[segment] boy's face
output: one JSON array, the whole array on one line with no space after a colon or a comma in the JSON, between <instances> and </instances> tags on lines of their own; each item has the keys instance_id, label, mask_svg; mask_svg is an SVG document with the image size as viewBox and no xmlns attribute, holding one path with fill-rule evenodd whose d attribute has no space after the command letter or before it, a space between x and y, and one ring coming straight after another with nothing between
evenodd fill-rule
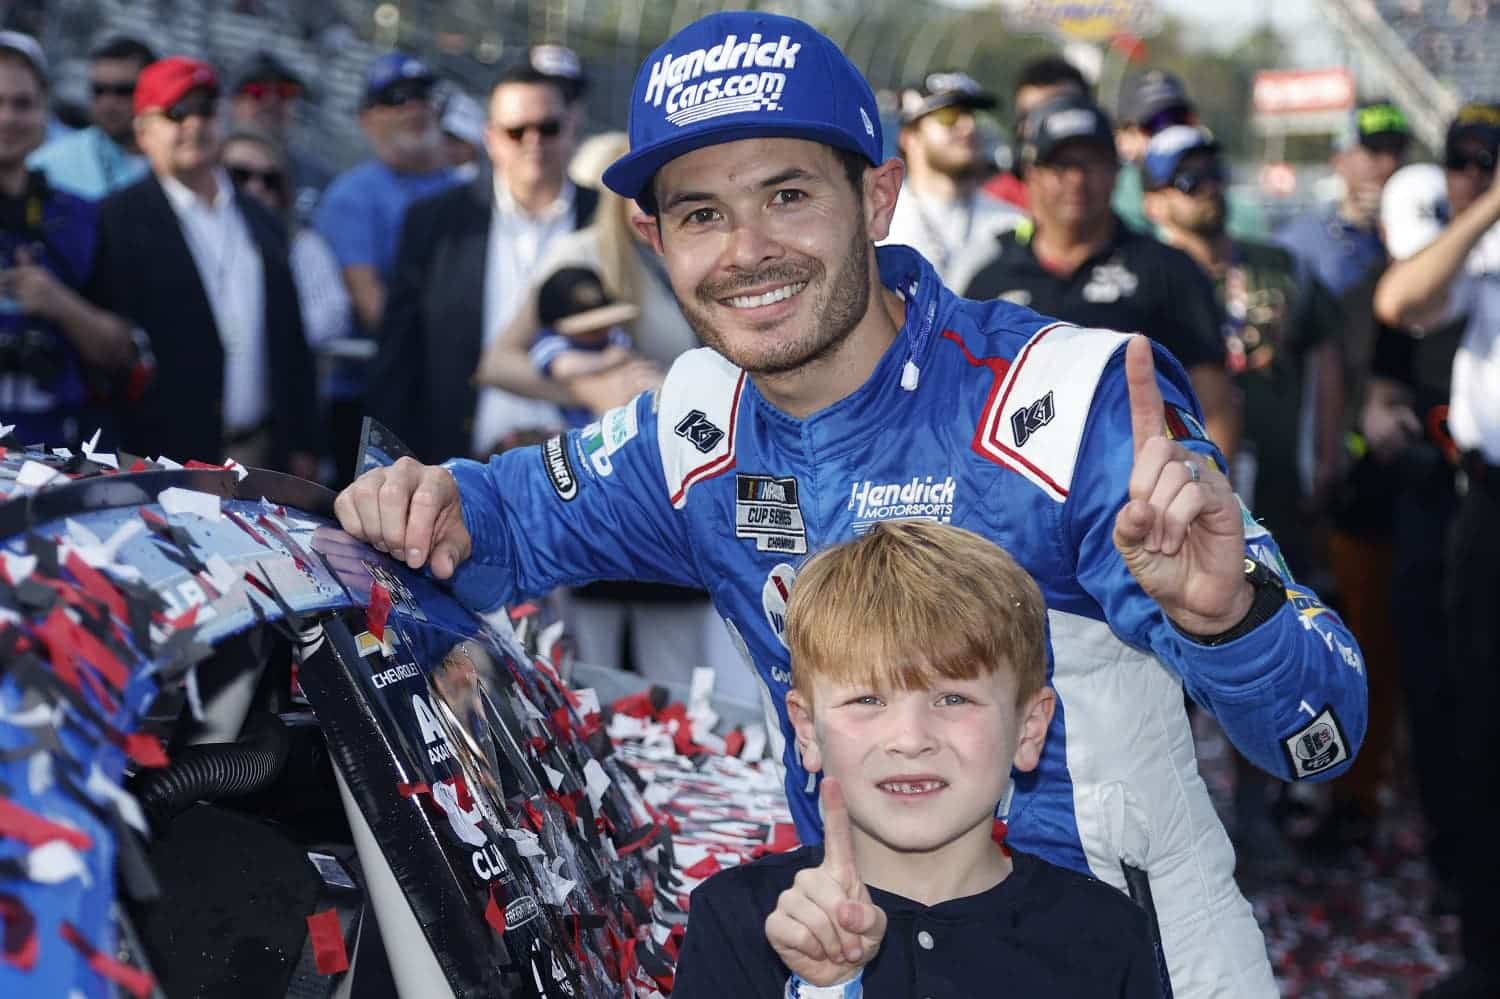
<instances>
[{"instance_id":1,"label":"boy's face","mask_svg":"<svg viewBox=\"0 0 1500 999\"><path fill-rule=\"evenodd\" d=\"M1054 703L1054 692L1045 687L1017 707L1015 674L1002 668L989 676L968 680L942 681L928 689L906 692L837 684L818 677L813 681L812 704L797 690L787 696L805 768L840 779L856 836L864 835L888 850L902 854L935 852L965 839L988 844L995 808L1007 788L1012 764L1023 772L1036 767Z\"/></svg>"}]
</instances>

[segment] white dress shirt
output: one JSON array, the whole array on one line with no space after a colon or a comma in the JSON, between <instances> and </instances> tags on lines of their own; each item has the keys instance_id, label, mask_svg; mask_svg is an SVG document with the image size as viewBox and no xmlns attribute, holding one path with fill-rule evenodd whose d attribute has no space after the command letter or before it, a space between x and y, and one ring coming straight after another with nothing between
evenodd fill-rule
<instances>
[{"instance_id":1,"label":"white dress shirt","mask_svg":"<svg viewBox=\"0 0 1500 999\"><path fill-rule=\"evenodd\" d=\"M487 245L485 284L483 292L483 345L488 346L511 321L529 293L535 269L554 239L574 229L575 188L566 180L554 202L535 216L518 205L498 174L495 178L495 197ZM528 399L494 388L480 388L471 436L471 454L481 457L487 455L489 447L505 435L523 428L563 426L558 408L554 404Z\"/></svg>"},{"instance_id":2,"label":"white dress shirt","mask_svg":"<svg viewBox=\"0 0 1500 999\"><path fill-rule=\"evenodd\" d=\"M910 245L931 262L946 285L961 295L963 287L953 282L967 279L973 275L961 273L961 262L981 251L994 253L996 237L1014 228L1025 217L1018 209L980 190L974 191L969 197L951 200L918 193L910 184L905 184L900 191L887 238L882 242Z\"/></svg>"},{"instance_id":3,"label":"white dress shirt","mask_svg":"<svg viewBox=\"0 0 1500 999\"><path fill-rule=\"evenodd\" d=\"M161 177L161 185L181 226L212 311L224 355L222 420L226 437L255 427L266 419L269 413L265 338L264 267L260 252L236 204L231 184L225 171L215 171L216 195L207 202L173 177Z\"/></svg>"}]
</instances>

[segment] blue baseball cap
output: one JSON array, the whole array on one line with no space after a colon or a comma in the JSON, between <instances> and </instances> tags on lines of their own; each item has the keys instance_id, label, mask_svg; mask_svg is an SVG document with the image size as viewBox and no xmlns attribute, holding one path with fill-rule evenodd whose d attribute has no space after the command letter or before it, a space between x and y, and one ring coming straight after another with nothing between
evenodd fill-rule
<instances>
[{"instance_id":1,"label":"blue baseball cap","mask_svg":"<svg viewBox=\"0 0 1500 999\"><path fill-rule=\"evenodd\" d=\"M379 95L394 84L406 80L415 80L433 84L438 77L425 62L415 56L400 52L391 52L380 57L368 66L365 75L365 88L364 97L366 104L373 102Z\"/></svg>"},{"instance_id":2,"label":"blue baseball cap","mask_svg":"<svg viewBox=\"0 0 1500 999\"><path fill-rule=\"evenodd\" d=\"M1202 151L1216 153L1221 149L1220 144L1206 128L1189 125L1175 125L1162 130L1151 138L1142 161L1142 171L1147 189L1159 189L1171 183L1183 159L1191 153Z\"/></svg>"},{"instance_id":3,"label":"blue baseball cap","mask_svg":"<svg viewBox=\"0 0 1500 999\"><path fill-rule=\"evenodd\" d=\"M629 114L630 151L604 171L603 182L620 196L635 199L645 192L658 170L672 160L701 147L757 137L802 138L858 153L876 165L882 161L883 138L874 96L863 76L830 39L798 19L759 12L731 11L711 14L682 29L649 56L636 77Z\"/></svg>"}]
</instances>

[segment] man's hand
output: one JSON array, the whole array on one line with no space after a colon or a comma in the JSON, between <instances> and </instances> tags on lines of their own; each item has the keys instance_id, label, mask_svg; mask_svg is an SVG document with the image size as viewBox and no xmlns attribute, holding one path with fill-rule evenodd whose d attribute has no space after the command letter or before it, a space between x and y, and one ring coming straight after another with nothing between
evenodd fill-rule
<instances>
[{"instance_id":1,"label":"man's hand","mask_svg":"<svg viewBox=\"0 0 1500 999\"><path fill-rule=\"evenodd\" d=\"M664 376L660 368L648 359L634 357L605 371L557 378L565 383L576 402L590 410L594 415L599 416L611 409L630 401L642 392L660 386Z\"/></svg>"},{"instance_id":2,"label":"man's hand","mask_svg":"<svg viewBox=\"0 0 1500 999\"><path fill-rule=\"evenodd\" d=\"M856 867L850 821L837 780L825 777L820 788L824 825L824 861L820 866L799 871L792 886L779 896L777 907L765 921L766 938L789 969L812 986L830 986L850 981L877 955L886 929L887 917L872 901Z\"/></svg>"},{"instance_id":3,"label":"man's hand","mask_svg":"<svg viewBox=\"0 0 1500 999\"><path fill-rule=\"evenodd\" d=\"M1150 341L1138 335L1127 345L1125 365L1133 434L1134 461L1127 502L1115 519L1114 542L1128 568L1142 587L1180 628L1193 634L1214 635L1230 629L1244 617L1253 602L1253 589L1243 576L1244 532L1240 508L1228 480L1209 458L1194 453L1164 436L1164 403L1156 378Z\"/></svg>"},{"instance_id":4,"label":"man's hand","mask_svg":"<svg viewBox=\"0 0 1500 999\"><path fill-rule=\"evenodd\" d=\"M23 247L16 250L14 267L4 272L0 279L7 294L13 298L23 313L41 318L56 320L60 309L60 298L66 290L50 271L34 262L28 250Z\"/></svg>"},{"instance_id":5,"label":"man's hand","mask_svg":"<svg viewBox=\"0 0 1500 999\"><path fill-rule=\"evenodd\" d=\"M345 532L403 560L410 568L419 569L430 559L432 572L437 579L448 579L472 551L472 541L463 521L458 488L451 474L443 467L423 465L411 457L402 457L392 466L370 470L341 492L335 501L335 511Z\"/></svg>"}]
</instances>

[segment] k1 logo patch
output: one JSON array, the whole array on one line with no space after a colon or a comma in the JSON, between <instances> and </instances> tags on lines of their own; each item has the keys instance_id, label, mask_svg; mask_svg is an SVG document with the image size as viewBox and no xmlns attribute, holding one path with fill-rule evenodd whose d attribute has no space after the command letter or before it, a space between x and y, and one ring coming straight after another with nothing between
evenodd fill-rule
<instances>
[{"instance_id":1,"label":"k1 logo patch","mask_svg":"<svg viewBox=\"0 0 1500 999\"><path fill-rule=\"evenodd\" d=\"M764 475L736 474L736 537L756 539L756 550L802 555L807 552L806 531L798 500L798 483L794 477L776 477Z\"/></svg>"},{"instance_id":2,"label":"k1 logo patch","mask_svg":"<svg viewBox=\"0 0 1500 999\"><path fill-rule=\"evenodd\" d=\"M1050 391L1029 405L1016 410L1011 417L1011 425L1015 444L1018 448L1024 446L1031 436L1051 422L1055 416L1054 393Z\"/></svg>"},{"instance_id":3,"label":"k1 logo patch","mask_svg":"<svg viewBox=\"0 0 1500 999\"><path fill-rule=\"evenodd\" d=\"M1350 758L1348 742L1330 706L1325 706L1308 725L1283 740L1283 748L1291 767L1293 780L1308 778L1325 771Z\"/></svg>"},{"instance_id":4,"label":"k1 logo patch","mask_svg":"<svg viewBox=\"0 0 1500 999\"><path fill-rule=\"evenodd\" d=\"M707 454L713 451L723 439L725 432L709 421L703 411L694 409L690 411L674 428L675 433L691 443L699 452Z\"/></svg>"}]
</instances>

